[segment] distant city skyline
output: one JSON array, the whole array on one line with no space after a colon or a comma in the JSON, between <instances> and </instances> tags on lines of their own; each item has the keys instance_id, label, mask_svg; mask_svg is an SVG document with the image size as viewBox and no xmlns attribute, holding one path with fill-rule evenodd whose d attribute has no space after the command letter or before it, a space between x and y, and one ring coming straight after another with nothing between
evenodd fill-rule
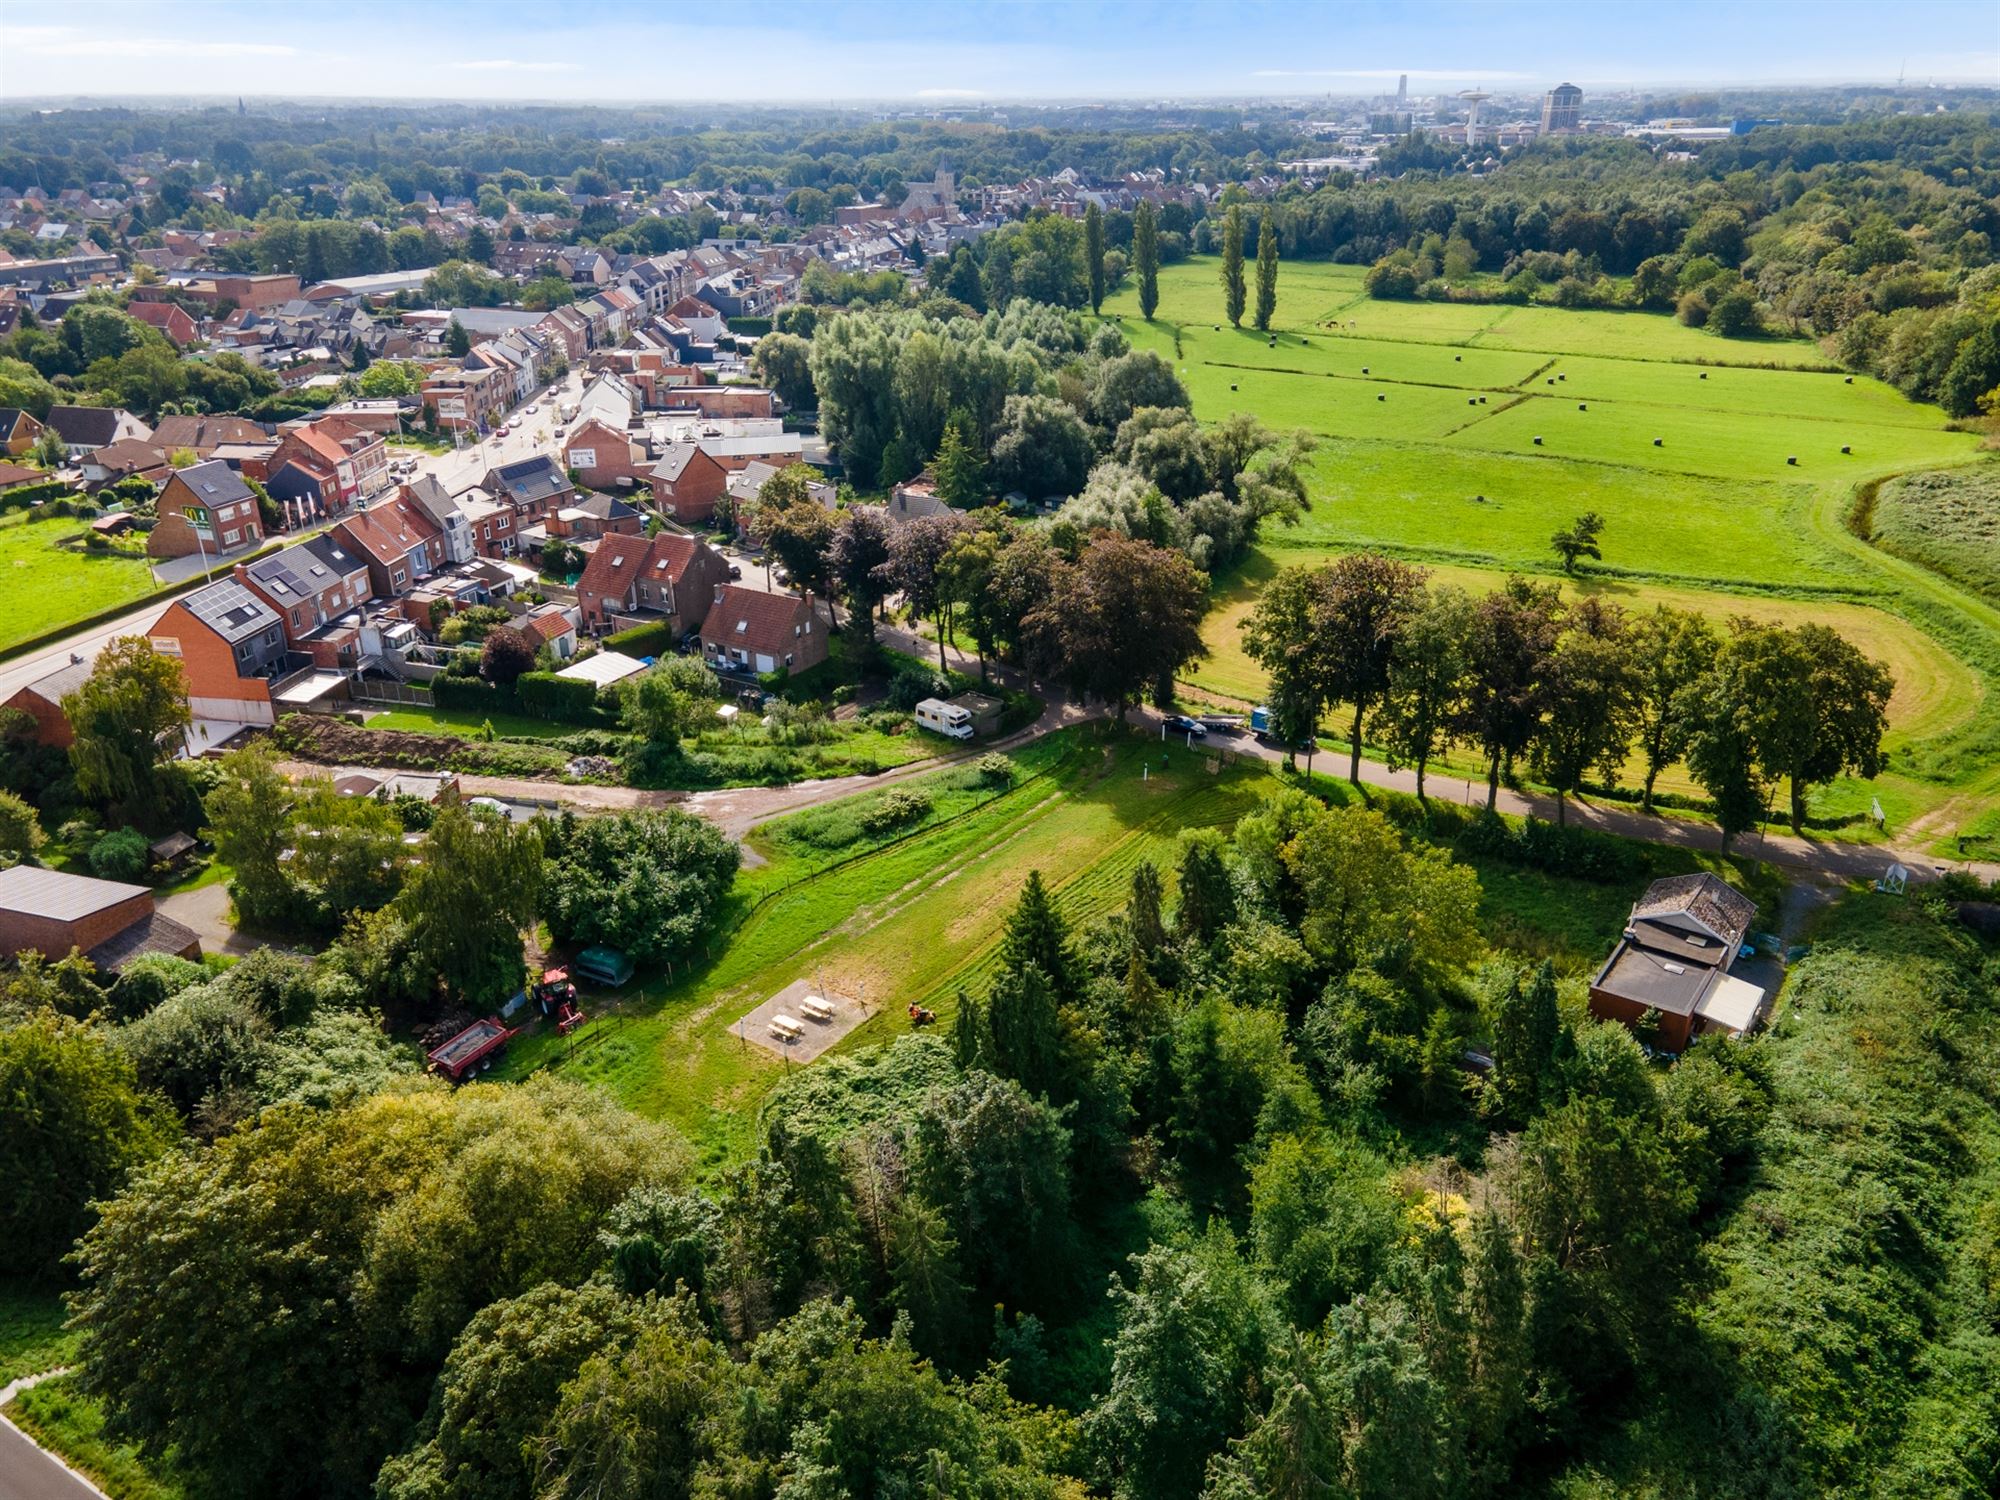
<instances>
[{"instance_id":1,"label":"distant city skyline","mask_svg":"<svg viewBox=\"0 0 2000 1500\"><path fill-rule=\"evenodd\" d=\"M638 2L438 4L420 8L363 0L336 8L215 0L83 0L60 8L36 8L0 2L0 98L131 95L341 97L535 101L803 103L876 100L944 104L995 100L1392 94L1406 72L1413 97L1477 89L1532 96L1567 80L1594 94L1628 88L1746 87L1907 81L2000 86L2000 7L1988 0L1908 0L1893 7L1836 0L1811 5L1753 0L1686 0L1668 10L1545 3L1409 6L1369 0L1316 11L1289 4L1042 3L772 3L691 19Z\"/></svg>"}]
</instances>

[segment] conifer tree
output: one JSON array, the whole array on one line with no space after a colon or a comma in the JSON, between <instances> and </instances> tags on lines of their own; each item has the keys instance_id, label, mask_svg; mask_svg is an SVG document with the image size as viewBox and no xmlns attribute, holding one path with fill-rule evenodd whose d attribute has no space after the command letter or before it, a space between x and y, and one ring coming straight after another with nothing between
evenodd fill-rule
<instances>
[{"instance_id":1,"label":"conifer tree","mask_svg":"<svg viewBox=\"0 0 2000 1500\"><path fill-rule=\"evenodd\" d=\"M960 510L976 508L986 497L986 465L982 447L972 429L971 418L962 410L954 411L946 426L933 466L938 497L948 505Z\"/></svg>"},{"instance_id":2,"label":"conifer tree","mask_svg":"<svg viewBox=\"0 0 2000 1500\"><path fill-rule=\"evenodd\" d=\"M1509 1122L1521 1126L1555 1101L1555 1066L1562 1050L1564 1033L1557 1007L1556 983L1551 963L1544 960L1524 990L1519 974L1501 996L1494 1019L1494 1081L1503 1113Z\"/></svg>"},{"instance_id":3,"label":"conifer tree","mask_svg":"<svg viewBox=\"0 0 2000 1500\"><path fill-rule=\"evenodd\" d=\"M1159 253L1156 211L1150 201L1142 201L1135 212L1133 228L1133 267L1137 276L1140 309L1146 321L1151 321L1159 303L1158 284Z\"/></svg>"},{"instance_id":4,"label":"conifer tree","mask_svg":"<svg viewBox=\"0 0 2000 1500\"><path fill-rule=\"evenodd\" d=\"M1093 202L1087 206L1084 219L1086 260L1091 308L1094 315L1100 311L1106 288L1105 275L1105 235L1102 211L1097 203Z\"/></svg>"},{"instance_id":5,"label":"conifer tree","mask_svg":"<svg viewBox=\"0 0 2000 1500\"><path fill-rule=\"evenodd\" d=\"M1274 214L1267 208L1261 217L1257 263L1257 286L1254 323L1258 330L1268 330L1275 309L1279 253Z\"/></svg>"},{"instance_id":6,"label":"conifer tree","mask_svg":"<svg viewBox=\"0 0 2000 1500\"><path fill-rule=\"evenodd\" d=\"M1225 309L1228 320L1233 326L1240 327L1246 304L1243 245L1244 228L1241 204L1230 206L1225 214L1222 232L1222 250L1221 279L1225 295Z\"/></svg>"}]
</instances>

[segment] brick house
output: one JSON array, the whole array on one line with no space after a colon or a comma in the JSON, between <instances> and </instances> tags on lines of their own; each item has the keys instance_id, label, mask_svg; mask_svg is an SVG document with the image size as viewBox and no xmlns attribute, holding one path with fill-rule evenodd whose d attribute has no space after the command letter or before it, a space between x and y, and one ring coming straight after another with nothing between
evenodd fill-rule
<instances>
[{"instance_id":1,"label":"brick house","mask_svg":"<svg viewBox=\"0 0 2000 1500\"><path fill-rule=\"evenodd\" d=\"M357 635L353 627L343 627L337 622L371 597L372 587L367 558L342 544L338 536L330 533L309 538L269 557L235 566L235 578L279 615L288 644L324 667L352 665L353 641L342 637Z\"/></svg>"},{"instance_id":2,"label":"brick house","mask_svg":"<svg viewBox=\"0 0 2000 1500\"><path fill-rule=\"evenodd\" d=\"M73 730L61 706L62 700L82 686L93 669L94 659L73 652L69 660L55 670L23 686L1 706L28 714L36 723L34 739L37 744L66 749L74 742Z\"/></svg>"},{"instance_id":3,"label":"brick house","mask_svg":"<svg viewBox=\"0 0 2000 1500\"><path fill-rule=\"evenodd\" d=\"M366 500L388 483L386 444L380 434L343 419L330 418L292 428L282 435L269 463L267 487L274 498L315 503L322 513L329 513Z\"/></svg>"},{"instance_id":4,"label":"brick house","mask_svg":"<svg viewBox=\"0 0 2000 1500\"><path fill-rule=\"evenodd\" d=\"M703 657L717 671L764 674L784 669L800 673L826 660L829 648L825 623L817 617L812 597L762 591L732 584L719 587L700 629Z\"/></svg>"},{"instance_id":5,"label":"brick house","mask_svg":"<svg viewBox=\"0 0 2000 1500\"><path fill-rule=\"evenodd\" d=\"M480 486L495 498L513 506L517 528L542 521L556 510L573 502L576 492L565 471L552 457L537 455L488 470Z\"/></svg>"},{"instance_id":6,"label":"brick house","mask_svg":"<svg viewBox=\"0 0 2000 1500\"><path fill-rule=\"evenodd\" d=\"M270 441L264 429L256 423L240 417L212 415L169 415L161 418L152 436L151 442L170 456L183 448L202 458L212 457L219 448L232 445L262 446Z\"/></svg>"},{"instance_id":7,"label":"brick house","mask_svg":"<svg viewBox=\"0 0 2000 1500\"><path fill-rule=\"evenodd\" d=\"M273 689L311 663L290 649L278 614L234 579L224 579L173 602L146 632L156 650L179 660L187 681L189 704L195 718L268 725L275 721Z\"/></svg>"},{"instance_id":8,"label":"brick house","mask_svg":"<svg viewBox=\"0 0 2000 1500\"><path fill-rule=\"evenodd\" d=\"M602 494L583 497L553 513L547 520L547 537L576 541L592 541L609 536L640 536L645 518L638 509L615 496Z\"/></svg>"},{"instance_id":9,"label":"brick house","mask_svg":"<svg viewBox=\"0 0 2000 1500\"><path fill-rule=\"evenodd\" d=\"M434 571L442 561L442 531L421 507L400 494L351 514L335 525L331 534L365 559L374 596L390 600L404 594L420 579Z\"/></svg>"},{"instance_id":10,"label":"brick house","mask_svg":"<svg viewBox=\"0 0 2000 1500\"><path fill-rule=\"evenodd\" d=\"M700 524L713 517L718 501L725 493L730 470L695 443L678 443L669 446L648 476L654 498L662 510L684 524Z\"/></svg>"},{"instance_id":11,"label":"brick house","mask_svg":"<svg viewBox=\"0 0 2000 1500\"><path fill-rule=\"evenodd\" d=\"M1589 987L1589 1011L1594 1017L1636 1027L1649 1016L1657 1019L1657 1045L1665 1051L1680 1053L1697 1037L1713 1030L1741 1036L1754 1028L1763 1015L1767 994L1761 985L1729 972L1738 960L1755 914L1755 903L1713 875L1704 873L1664 878L1653 882L1631 911L1625 931Z\"/></svg>"},{"instance_id":12,"label":"brick house","mask_svg":"<svg viewBox=\"0 0 2000 1500\"><path fill-rule=\"evenodd\" d=\"M260 545L265 538L257 498L239 473L220 460L212 459L172 473L156 498L157 523L148 538L147 555L164 559L203 553L220 556Z\"/></svg>"},{"instance_id":13,"label":"brick house","mask_svg":"<svg viewBox=\"0 0 2000 1500\"><path fill-rule=\"evenodd\" d=\"M128 314L137 320L157 329L177 348L183 348L199 339L199 326L193 318L177 304L165 301L135 301L127 307Z\"/></svg>"},{"instance_id":14,"label":"brick house","mask_svg":"<svg viewBox=\"0 0 2000 1500\"><path fill-rule=\"evenodd\" d=\"M602 421L587 419L576 426L565 441L563 456L565 465L576 472L585 485L599 489L611 488L620 479L639 481L645 478L651 465L643 446L627 432L615 429Z\"/></svg>"},{"instance_id":15,"label":"brick house","mask_svg":"<svg viewBox=\"0 0 2000 1500\"><path fill-rule=\"evenodd\" d=\"M452 368L433 375L421 388L422 400L436 412L437 426L449 430L488 429L497 423L509 406L513 391L512 375L496 369L469 370Z\"/></svg>"},{"instance_id":16,"label":"brick house","mask_svg":"<svg viewBox=\"0 0 2000 1500\"><path fill-rule=\"evenodd\" d=\"M707 417L726 418L770 418L776 415L774 394L770 390L735 386L714 386L685 384L670 388L662 404L669 412L694 412Z\"/></svg>"},{"instance_id":17,"label":"brick house","mask_svg":"<svg viewBox=\"0 0 2000 1500\"><path fill-rule=\"evenodd\" d=\"M595 634L664 622L676 636L701 625L719 588L728 580L728 564L719 553L697 539L663 531L651 539L608 537L599 543L576 587L585 628Z\"/></svg>"}]
</instances>

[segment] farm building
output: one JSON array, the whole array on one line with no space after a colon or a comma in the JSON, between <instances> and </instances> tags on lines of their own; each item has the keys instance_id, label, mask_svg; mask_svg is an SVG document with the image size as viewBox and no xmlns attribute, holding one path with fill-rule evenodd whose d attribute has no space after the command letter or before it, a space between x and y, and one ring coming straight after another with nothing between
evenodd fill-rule
<instances>
[{"instance_id":1,"label":"farm building","mask_svg":"<svg viewBox=\"0 0 2000 1500\"><path fill-rule=\"evenodd\" d=\"M101 973L111 973L142 954L157 953L194 959L201 957L198 934L157 912L151 888L19 864L0 872L0 955L11 957L30 949L51 958L65 957L73 950L83 953Z\"/></svg>"},{"instance_id":2,"label":"farm building","mask_svg":"<svg viewBox=\"0 0 2000 1500\"><path fill-rule=\"evenodd\" d=\"M1635 1027L1652 1011L1659 1015L1659 1044L1665 1050L1679 1053L1699 1035L1718 1030L1739 1036L1751 1031L1762 1016L1767 998L1765 988L1730 972L1739 957L1755 911L1754 902L1714 876L1706 873L1656 880L1633 907L1624 934L1589 986L1591 1015Z\"/></svg>"}]
</instances>

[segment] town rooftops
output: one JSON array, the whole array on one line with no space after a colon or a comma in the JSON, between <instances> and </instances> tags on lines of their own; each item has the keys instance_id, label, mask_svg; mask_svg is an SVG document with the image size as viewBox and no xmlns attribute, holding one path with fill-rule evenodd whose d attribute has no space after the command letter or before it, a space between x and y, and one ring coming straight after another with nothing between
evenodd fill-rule
<instances>
[{"instance_id":1,"label":"town rooftops","mask_svg":"<svg viewBox=\"0 0 2000 1500\"><path fill-rule=\"evenodd\" d=\"M346 577L366 568L366 559L346 549L329 533L308 538L271 556L246 565L245 573L272 597L285 602L314 598Z\"/></svg>"},{"instance_id":2,"label":"town rooftops","mask_svg":"<svg viewBox=\"0 0 2000 1500\"><path fill-rule=\"evenodd\" d=\"M182 447L199 453L229 444L263 444L271 441L263 428L249 420L233 416L201 415L169 415L161 418L153 434L152 443L169 453Z\"/></svg>"},{"instance_id":3,"label":"town rooftops","mask_svg":"<svg viewBox=\"0 0 2000 1500\"><path fill-rule=\"evenodd\" d=\"M279 623L277 615L246 588L232 579L219 581L199 590L179 601L181 606L229 643L234 644Z\"/></svg>"}]
</instances>

